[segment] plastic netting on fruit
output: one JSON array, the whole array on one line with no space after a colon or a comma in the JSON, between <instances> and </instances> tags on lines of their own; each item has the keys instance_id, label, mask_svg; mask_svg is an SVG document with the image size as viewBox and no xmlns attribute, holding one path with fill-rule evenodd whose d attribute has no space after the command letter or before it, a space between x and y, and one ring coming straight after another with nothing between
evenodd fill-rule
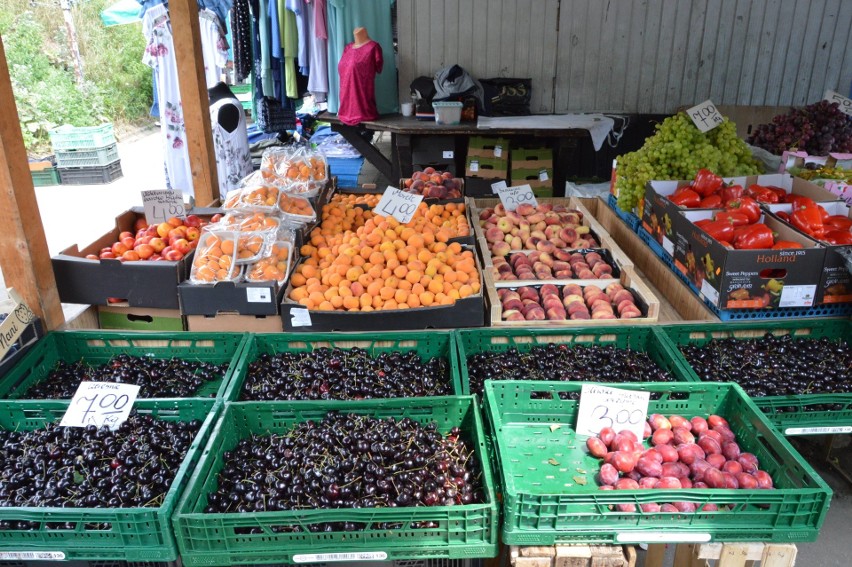
<instances>
[{"instance_id":1,"label":"plastic netting on fruit","mask_svg":"<svg viewBox=\"0 0 852 567\"><path fill-rule=\"evenodd\" d=\"M215 231L205 227L202 231L193 261L190 276L190 282L197 284L207 284L222 281L234 281L238 279L241 270L237 268L237 254L239 233L230 231Z\"/></svg>"},{"instance_id":2,"label":"plastic netting on fruit","mask_svg":"<svg viewBox=\"0 0 852 567\"><path fill-rule=\"evenodd\" d=\"M307 197L315 196L324 185L328 177L328 167L326 159L321 153L305 147L288 146L283 148L272 148L265 150L262 156L260 173L266 182L271 183L285 191Z\"/></svg>"}]
</instances>

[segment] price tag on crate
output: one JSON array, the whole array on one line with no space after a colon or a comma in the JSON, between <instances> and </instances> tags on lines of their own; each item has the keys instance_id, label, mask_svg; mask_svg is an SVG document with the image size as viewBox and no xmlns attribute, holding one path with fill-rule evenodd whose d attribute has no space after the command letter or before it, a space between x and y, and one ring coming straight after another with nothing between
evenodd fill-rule
<instances>
[{"instance_id":1,"label":"price tag on crate","mask_svg":"<svg viewBox=\"0 0 852 567\"><path fill-rule=\"evenodd\" d=\"M838 93L831 90L827 90L824 99L830 102L837 102L839 105L841 111L847 115L852 116L852 99L843 96Z\"/></svg>"},{"instance_id":2,"label":"price tag on crate","mask_svg":"<svg viewBox=\"0 0 852 567\"><path fill-rule=\"evenodd\" d=\"M686 112L697 128L702 132L706 132L714 128L723 122L723 118L713 103L709 99L693 107L689 108Z\"/></svg>"},{"instance_id":3,"label":"price tag on crate","mask_svg":"<svg viewBox=\"0 0 852 567\"><path fill-rule=\"evenodd\" d=\"M9 312L5 320L0 325L0 359L3 359L10 349L14 346L29 324L35 320L36 316L13 289L8 288L9 295L16 304L14 308Z\"/></svg>"},{"instance_id":4,"label":"price tag on crate","mask_svg":"<svg viewBox=\"0 0 852 567\"><path fill-rule=\"evenodd\" d=\"M583 384L581 391L576 430L577 434L590 436L597 435L603 427L610 427L617 432L625 430L631 431L641 440L643 436L650 396L650 392L612 388L593 384Z\"/></svg>"},{"instance_id":5,"label":"price tag on crate","mask_svg":"<svg viewBox=\"0 0 852 567\"><path fill-rule=\"evenodd\" d=\"M150 190L146 191L141 191L146 220L149 225L162 223L173 217L184 218L186 215L183 200L183 196L181 192L169 190Z\"/></svg>"},{"instance_id":6,"label":"price tag on crate","mask_svg":"<svg viewBox=\"0 0 852 567\"><path fill-rule=\"evenodd\" d=\"M98 428L105 425L115 431L127 418L138 394L140 386L129 384L106 382L81 382L68 408L61 421L59 426L72 427L85 427L89 425L94 425Z\"/></svg>"},{"instance_id":7,"label":"price tag on crate","mask_svg":"<svg viewBox=\"0 0 852 567\"><path fill-rule=\"evenodd\" d=\"M505 187L505 182L503 187L495 189L505 209L509 211L514 211L520 204L529 204L536 208L538 204L530 184L510 187Z\"/></svg>"},{"instance_id":8,"label":"price tag on crate","mask_svg":"<svg viewBox=\"0 0 852 567\"><path fill-rule=\"evenodd\" d=\"M389 186L374 209L374 213L385 216L392 216L402 224L408 224L411 220L424 196L405 192L393 187Z\"/></svg>"},{"instance_id":9,"label":"price tag on crate","mask_svg":"<svg viewBox=\"0 0 852 567\"><path fill-rule=\"evenodd\" d=\"M494 157L497 158L501 158L503 149L501 145L495 145L494 150Z\"/></svg>"}]
</instances>

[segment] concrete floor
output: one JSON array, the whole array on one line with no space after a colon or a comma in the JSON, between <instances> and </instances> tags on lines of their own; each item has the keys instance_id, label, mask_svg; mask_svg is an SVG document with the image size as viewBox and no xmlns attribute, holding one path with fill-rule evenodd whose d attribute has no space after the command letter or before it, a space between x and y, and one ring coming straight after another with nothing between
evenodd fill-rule
<instances>
[{"instance_id":1,"label":"concrete floor","mask_svg":"<svg viewBox=\"0 0 852 567\"><path fill-rule=\"evenodd\" d=\"M151 129L133 138L119 142L119 152L122 162L123 177L109 185L37 187L36 193L49 250L52 256L73 243L85 245L112 228L114 217L131 207L141 205L140 190L165 188L165 181L161 158L161 143L158 130ZM852 485L821 459L821 438L794 438L794 443L835 492L828 515L817 542L798 544L797 567L848 567L852 565ZM852 452L849 445L850 435L837 438L841 445L833 450L833 456L845 470L852 474ZM389 183L368 163L364 163L358 183L375 183L381 188ZM390 136L386 132L377 144L384 150L389 150ZM0 291L5 289L0 272Z\"/></svg>"}]
</instances>

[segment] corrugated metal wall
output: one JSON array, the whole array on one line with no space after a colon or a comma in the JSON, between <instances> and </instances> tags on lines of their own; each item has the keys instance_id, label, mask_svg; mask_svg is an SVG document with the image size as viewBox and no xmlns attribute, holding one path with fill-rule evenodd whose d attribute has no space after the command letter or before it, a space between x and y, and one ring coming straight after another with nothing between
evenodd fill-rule
<instances>
[{"instance_id":1,"label":"corrugated metal wall","mask_svg":"<svg viewBox=\"0 0 852 567\"><path fill-rule=\"evenodd\" d=\"M412 79L456 62L477 77L532 77L533 83L532 112L606 111L628 113L667 113L709 98L719 105L800 105L820 100L828 87L848 95L852 77L852 0L398 0L400 92L405 94Z\"/></svg>"}]
</instances>

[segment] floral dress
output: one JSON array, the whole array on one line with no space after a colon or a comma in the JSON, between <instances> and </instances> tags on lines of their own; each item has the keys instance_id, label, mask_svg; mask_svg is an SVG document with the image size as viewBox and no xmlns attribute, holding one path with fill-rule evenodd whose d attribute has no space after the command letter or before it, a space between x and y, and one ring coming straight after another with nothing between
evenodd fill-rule
<instances>
[{"instance_id":1,"label":"floral dress","mask_svg":"<svg viewBox=\"0 0 852 567\"><path fill-rule=\"evenodd\" d=\"M246 120L242 105L238 99L227 97L210 104L210 113L220 193L220 197L224 201L228 193L235 188L241 180L253 171L247 132ZM219 123L218 116L220 109L226 105L230 105L236 108L240 117L239 122L234 130L230 132Z\"/></svg>"},{"instance_id":2,"label":"floral dress","mask_svg":"<svg viewBox=\"0 0 852 567\"><path fill-rule=\"evenodd\" d=\"M157 83L161 117L161 129L164 141L164 154L168 187L191 196L194 192L186 142L186 135L180 95L172 32L167 8L161 4L148 8L143 18L143 32L147 41L143 62L153 68L157 74Z\"/></svg>"}]
</instances>

